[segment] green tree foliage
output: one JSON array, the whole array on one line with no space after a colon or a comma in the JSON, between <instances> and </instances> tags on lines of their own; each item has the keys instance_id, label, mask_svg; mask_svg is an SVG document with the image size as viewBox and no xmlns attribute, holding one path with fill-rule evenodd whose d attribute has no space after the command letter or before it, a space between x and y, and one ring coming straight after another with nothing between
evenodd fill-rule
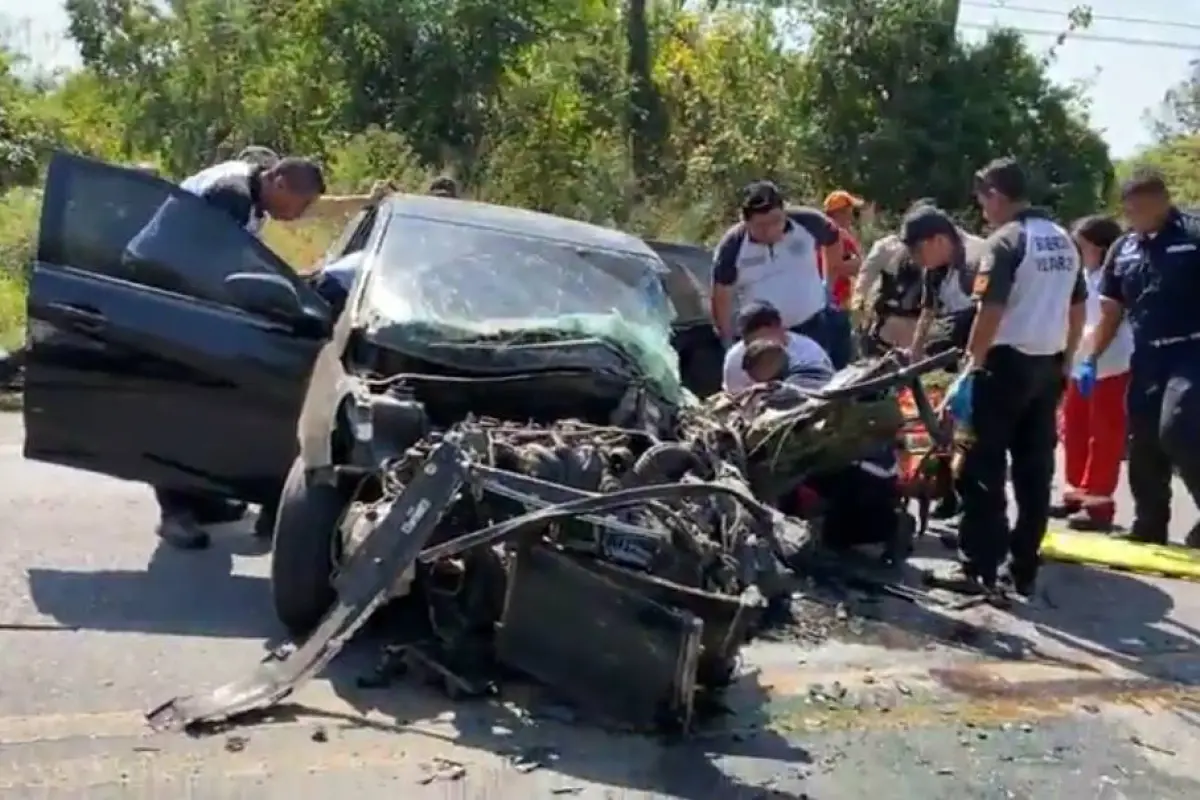
<instances>
[{"instance_id":1,"label":"green tree foliage","mask_svg":"<svg viewBox=\"0 0 1200 800\"><path fill-rule=\"evenodd\" d=\"M1150 166L1164 173L1177 204L1193 208L1200 206L1200 61L1193 61L1188 76L1165 93L1157 113L1146 120L1156 140L1156 144L1135 157L1122 162L1117 169L1118 178L1126 178L1137 166Z\"/></svg>"},{"instance_id":2,"label":"green tree foliage","mask_svg":"<svg viewBox=\"0 0 1200 800\"><path fill-rule=\"evenodd\" d=\"M932 194L958 213L971 209L971 172L994 156L1014 154L1033 171L1039 198L1067 216L1089 211L1106 198L1113 178L1106 151L1070 90L1052 85L1044 74L1048 55L1032 53L1015 32L997 30L976 46L959 41L939 0L831 0L686 3L664 0L66 0L71 36L79 47L84 68L42 89L22 84L0 59L0 180L33 184L50 143L109 159L151 159L178 176L253 142L326 159L335 187L362 188L375 176L392 176L413 187L435 172L453 173L476 196L681 238L712 239L728 222L739 186L756 177L774 177L797 202L812 202L835 185L854 189L895 213L916 196Z\"/></svg>"},{"instance_id":3,"label":"green tree foliage","mask_svg":"<svg viewBox=\"0 0 1200 800\"><path fill-rule=\"evenodd\" d=\"M1188 76L1165 92L1157 113L1149 118L1149 125L1159 142L1164 143L1183 136L1192 136L1200 134L1200 60L1193 60L1190 65L1190 70Z\"/></svg>"},{"instance_id":4,"label":"green tree foliage","mask_svg":"<svg viewBox=\"0 0 1200 800\"><path fill-rule=\"evenodd\" d=\"M899 208L916 196L931 195L951 209L969 208L972 172L992 158L1008 154L1020 158L1031 172L1037 200L1069 216L1088 212L1105 201L1113 178L1106 147L1097 134L1089 129L1072 92L1049 83L1044 62L1029 51L1015 31L994 30L977 46L958 41L943 4L917 0L827 0L816 4L813 41L806 54L811 90L807 96L807 117L813 126L810 140L821 184L854 186L886 207Z\"/></svg>"},{"instance_id":5,"label":"green tree foliage","mask_svg":"<svg viewBox=\"0 0 1200 800\"><path fill-rule=\"evenodd\" d=\"M12 54L0 49L0 193L12 186L33 181L37 178L39 161L52 141L50 126L37 112L39 97L34 88L21 81L14 70L17 60Z\"/></svg>"}]
</instances>

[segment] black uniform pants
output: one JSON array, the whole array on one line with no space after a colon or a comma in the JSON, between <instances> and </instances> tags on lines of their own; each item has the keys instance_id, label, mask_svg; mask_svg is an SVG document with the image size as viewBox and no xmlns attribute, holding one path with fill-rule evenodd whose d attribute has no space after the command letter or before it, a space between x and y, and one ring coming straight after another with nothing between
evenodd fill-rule
<instances>
[{"instance_id":1,"label":"black uniform pants","mask_svg":"<svg viewBox=\"0 0 1200 800\"><path fill-rule=\"evenodd\" d=\"M1200 368L1189 362L1165 373L1165 381L1145 380L1136 367L1130 383L1128 424L1130 432L1128 475L1135 508L1134 535L1143 540L1166 543L1171 512L1171 479L1177 471L1192 498L1200 508Z\"/></svg>"},{"instance_id":2,"label":"black uniform pants","mask_svg":"<svg viewBox=\"0 0 1200 800\"><path fill-rule=\"evenodd\" d=\"M1057 408L1064 384L1063 356L1030 356L1006 346L994 346L989 352L982 370L974 378L971 424L974 438L964 455L958 486L962 501L960 545L964 568L986 580L993 580L1008 555L1014 575L1031 578L1036 574L1039 551L1049 517L1051 487L1055 466ZM1010 456L1013 490L1018 508L1017 522L1009 531L1006 488Z\"/></svg>"},{"instance_id":3,"label":"black uniform pants","mask_svg":"<svg viewBox=\"0 0 1200 800\"><path fill-rule=\"evenodd\" d=\"M804 322L792 327L791 331L814 340L826 351L835 370L840 370L849 364L854 358L854 348L852 326L848 312L837 308L826 308L814 315Z\"/></svg>"}]
</instances>

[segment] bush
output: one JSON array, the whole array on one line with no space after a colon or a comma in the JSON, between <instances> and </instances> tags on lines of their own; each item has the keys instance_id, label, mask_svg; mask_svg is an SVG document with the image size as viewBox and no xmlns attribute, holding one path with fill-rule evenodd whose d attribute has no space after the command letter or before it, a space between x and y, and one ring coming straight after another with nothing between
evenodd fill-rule
<instances>
[{"instance_id":1,"label":"bush","mask_svg":"<svg viewBox=\"0 0 1200 800\"><path fill-rule=\"evenodd\" d=\"M0 197L0 345L10 347L22 341L24 334L26 273L34 252L41 193L28 189L14 189Z\"/></svg>"}]
</instances>

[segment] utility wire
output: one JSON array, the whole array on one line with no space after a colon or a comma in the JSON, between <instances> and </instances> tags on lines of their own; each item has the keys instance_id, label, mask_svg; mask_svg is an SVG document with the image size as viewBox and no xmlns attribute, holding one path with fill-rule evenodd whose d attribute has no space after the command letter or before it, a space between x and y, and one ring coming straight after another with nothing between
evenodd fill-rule
<instances>
[{"instance_id":1,"label":"utility wire","mask_svg":"<svg viewBox=\"0 0 1200 800\"><path fill-rule=\"evenodd\" d=\"M1000 0L993 0L993 2L978 2L978 0L960 0L960 6L998 11L1005 11L1052 16L1065 18L1071 13L1069 9L1053 9L1009 4ZM1095 21L1105 21L1184 29L1200 30L1200 24L1142 18L1092 13L1089 17Z\"/></svg>"},{"instance_id":2,"label":"utility wire","mask_svg":"<svg viewBox=\"0 0 1200 800\"><path fill-rule=\"evenodd\" d=\"M1089 41L1149 47L1159 49L1168 49L1193 52L1200 55L1200 42L1194 44L1146 39L1111 36L1104 36L1079 32L1032 29L1001 24L990 24L959 22L957 27L966 29L985 30L1010 29L1026 35L1056 38L1065 36L1067 42L1074 40Z\"/></svg>"}]
</instances>

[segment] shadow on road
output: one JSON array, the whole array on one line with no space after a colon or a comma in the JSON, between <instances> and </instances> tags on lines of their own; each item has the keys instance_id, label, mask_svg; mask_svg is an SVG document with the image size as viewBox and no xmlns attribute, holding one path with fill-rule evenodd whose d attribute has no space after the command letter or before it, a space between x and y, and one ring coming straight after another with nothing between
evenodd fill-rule
<instances>
[{"instance_id":1,"label":"shadow on road","mask_svg":"<svg viewBox=\"0 0 1200 800\"><path fill-rule=\"evenodd\" d=\"M1118 664L1153 679L1188 682L1200 681L1200 670L1193 669L1191 677L1169 665L1172 661L1152 660L1157 657L1190 654L1200 663L1200 640L1194 630L1168 619L1175 606L1173 597L1148 579L1108 569L1069 564L1050 563L1043 566L1038 602L1015 606L1014 615L1036 625L1040 634Z\"/></svg>"},{"instance_id":2,"label":"shadow on road","mask_svg":"<svg viewBox=\"0 0 1200 800\"><path fill-rule=\"evenodd\" d=\"M452 701L438 691L407 677L377 688L364 688L362 679L368 675L384 641L363 637L332 666L327 675L336 694L363 715L385 719L390 729L422 734L421 725L408 727L410 720L447 720L452 734L425 733L462 747L483 750L503 757L518 771L553 770L569 785L573 781L598 783L606 787L695 799L792 798L798 795L770 788L769 783L797 783L812 762L809 752L766 728L768 691L750 674L729 689L723 700L729 709L687 741L667 741L605 728L560 705L539 688L519 683L506 684L500 699ZM719 762L727 758L750 760L754 765L746 775ZM348 718L346 725L362 724L362 719Z\"/></svg>"},{"instance_id":3,"label":"shadow on road","mask_svg":"<svg viewBox=\"0 0 1200 800\"><path fill-rule=\"evenodd\" d=\"M947 593L925 591L919 572L907 566L895 581L914 594L908 601L870 587L855 592L852 582L832 581L834 591L825 597L847 604L847 617L867 620L857 638L886 647L914 649L933 643L975 651L990 657L1009 660L1062 661L1046 652L1052 642L1094 659L1106 660L1151 679L1200 683L1200 637L1195 629L1169 618L1175 604L1173 598L1152 580L1137 575L1079 565L1046 563L1040 572L1038 597L1032 602L1014 602L1010 609L1001 610ZM935 539L922 540L917 556L925 560L949 561L954 554ZM1186 670L1188 654L1198 666Z\"/></svg>"},{"instance_id":4,"label":"shadow on road","mask_svg":"<svg viewBox=\"0 0 1200 800\"><path fill-rule=\"evenodd\" d=\"M180 551L160 542L145 570L109 570L82 572L37 568L28 569L29 592L37 610L74 629L209 637L264 638L280 633L271 608L268 581L264 578L231 574L234 555L259 554L266 544L250 536L245 522L216 528L211 548L199 551Z\"/></svg>"}]
</instances>

